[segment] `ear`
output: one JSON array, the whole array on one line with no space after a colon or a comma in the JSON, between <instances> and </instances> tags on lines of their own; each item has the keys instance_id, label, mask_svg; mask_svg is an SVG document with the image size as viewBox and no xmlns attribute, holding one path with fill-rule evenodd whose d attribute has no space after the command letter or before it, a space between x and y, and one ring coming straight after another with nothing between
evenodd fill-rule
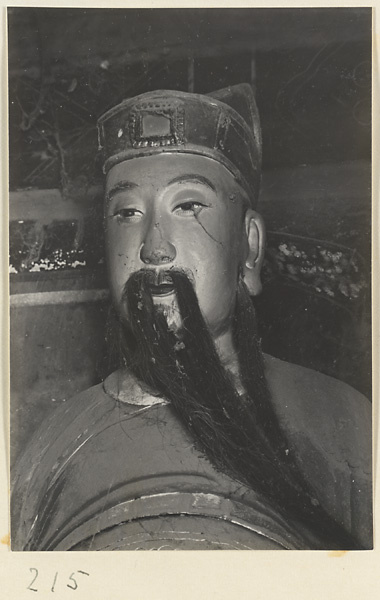
<instances>
[{"instance_id":1,"label":"ear","mask_svg":"<svg viewBox=\"0 0 380 600\"><path fill-rule=\"evenodd\" d=\"M245 224L246 238L248 242L248 251L243 268L243 278L251 295L258 295L262 289L260 274L264 257L266 239L264 222L261 216L255 210L248 209L245 216Z\"/></svg>"}]
</instances>

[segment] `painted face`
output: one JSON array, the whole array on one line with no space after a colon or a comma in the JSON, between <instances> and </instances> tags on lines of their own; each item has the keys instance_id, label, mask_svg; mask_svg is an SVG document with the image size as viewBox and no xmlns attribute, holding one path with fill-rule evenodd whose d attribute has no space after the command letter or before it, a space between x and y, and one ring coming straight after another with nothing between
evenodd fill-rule
<instances>
[{"instance_id":1,"label":"painted face","mask_svg":"<svg viewBox=\"0 0 380 600\"><path fill-rule=\"evenodd\" d=\"M143 268L152 270L159 274L174 268L184 270L189 274L195 289L202 313L215 338L229 330L234 307L239 268L243 264L248 252L247 236L245 232L243 202L239 194L239 189L232 176L222 164L205 157L174 153L134 159L122 162L112 167L107 176L105 217L107 258L112 296L117 309L124 317L128 318L127 309L121 301L123 287L131 274ZM173 289L158 277L157 287L153 289L153 302L164 307L170 321L180 327L180 319Z\"/></svg>"}]
</instances>

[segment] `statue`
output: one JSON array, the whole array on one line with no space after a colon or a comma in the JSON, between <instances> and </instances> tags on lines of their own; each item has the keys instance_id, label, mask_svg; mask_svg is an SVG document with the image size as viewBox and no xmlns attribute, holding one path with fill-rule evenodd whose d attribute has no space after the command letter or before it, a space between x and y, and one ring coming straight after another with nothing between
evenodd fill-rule
<instances>
[{"instance_id":1,"label":"statue","mask_svg":"<svg viewBox=\"0 0 380 600\"><path fill-rule=\"evenodd\" d=\"M260 273L265 245L265 225L256 210L261 172L261 137L259 119L251 86L242 84L206 96L174 91L150 92L122 102L100 118L98 125L106 178L104 213L107 260L118 349L124 365L103 382L64 404L41 428L18 467L14 481L12 543L17 550L220 549L361 549L372 547L370 405L359 393L337 380L262 354L251 297L261 292Z\"/></svg>"}]
</instances>

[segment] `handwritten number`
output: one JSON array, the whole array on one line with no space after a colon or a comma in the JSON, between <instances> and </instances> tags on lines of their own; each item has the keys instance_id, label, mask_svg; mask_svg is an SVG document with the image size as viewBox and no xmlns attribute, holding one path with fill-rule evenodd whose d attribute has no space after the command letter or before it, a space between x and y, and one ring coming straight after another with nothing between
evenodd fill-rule
<instances>
[{"instance_id":1,"label":"handwritten number","mask_svg":"<svg viewBox=\"0 0 380 600\"><path fill-rule=\"evenodd\" d=\"M35 575L33 579L29 585L27 589L31 590L32 591L37 592L38 590L34 588L31 587L34 583L36 580L38 576L38 570L34 568L29 568L30 572L35 572Z\"/></svg>"},{"instance_id":2,"label":"handwritten number","mask_svg":"<svg viewBox=\"0 0 380 600\"><path fill-rule=\"evenodd\" d=\"M79 571L74 572L70 575L69 580L73 585L66 583L67 587L75 591L78 587L78 583L74 577L75 573L84 575L89 576L89 573L85 572L81 570L77 570ZM32 587L36 580L39 574L37 568L29 568L30 572L35 574L31 582L26 588L34 592L38 592L38 590ZM55 588L57 581L59 572L56 572L54 578L53 583L51 588L51 592L55 592Z\"/></svg>"},{"instance_id":3,"label":"handwritten number","mask_svg":"<svg viewBox=\"0 0 380 600\"><path fill-rule=\"evenodd\" d=\"M55 575L53 584L51 590L53 593L55 590L55 585L57 580L58 572L56 572Z\"/></svg>"},{"instance_id":4,"label":"handwritten number","mask_svg":"<svg viewBox=\"0 0 380 600\"><path fill-rule=\"evenodd\" d=\"M76 581L73 576L76 573L72 573L69 578L69 580L73 581L75 586L74 588L72 585L67 584L67 588L68 587L71 589L76 590L78 586Z\"/></svg>"}]
</instances>

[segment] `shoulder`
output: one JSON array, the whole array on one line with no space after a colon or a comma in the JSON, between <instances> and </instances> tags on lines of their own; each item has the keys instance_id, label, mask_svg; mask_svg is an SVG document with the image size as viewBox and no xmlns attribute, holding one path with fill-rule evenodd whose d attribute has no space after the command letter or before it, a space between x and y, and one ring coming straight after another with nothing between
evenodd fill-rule
<instances>
[{"instance_id":1,"label":"shoulder","mask_svg":"<svg viewBox=\"0 0 380 600\"><path fill-rule=\"evenodd\" d=\"M51 415L43 420L24 450L12 471L12 482L13 496L15 496L18 490L31 482L36 473L43 471L43 466L48 470L65 453L66 449L88 429L88 424L97 420L109 407L109 400L104 392L102 384L98 384L74 396L68 400L60 403Z\"/></svg>"},{"instance_id":2,"label":"shoulder","mask_svg":"<svg viewBox=\"0 0 380 600\"><path fill-rule=\"evenodd\" d=\"M60 403L49 417L44 419L38 429L34 434L13 472L14 486L18 478L30 477L36 469L41 470L41 464L51 464L58 460L70 449L80 444L82 439L95 433L107 423L119 418L121 414L133 412L137 408L130 404L118 400L116 371L103 382L91 387ZM124 396L132 395L125 389ZM109 382L112 382L112 386L108 386ZM39 461L35 460L38 455Z\"/></svg>"},{"instance_id":3,"label":"shoulder","mask_svg":"<svg viewBox=\"0 0 380 600\"><path fill-rule=\"evenodd\" d=\"M138 407L119 402L104 389L104 384L100 383L61 403L50 416L43 421L25 449L19 460L12 470L11 499L12 523L12 549L20 549L27 538L39 509L40 504L44 502L50 489L54 488L55 482L66 477L65 473L76 462L86 460L92 441L97 440L103 435L107 439L114 436L116 445L116 436L120 429L119 424L121 419L127 419Z\"/></svg>"},{"instance_id":4,"label":"shoulder","mask_svg":"<svg viewBox=\"0 0 380 600\"><path fill-rule=\"evenodd\" d=\"M103 384L100 383L77 394L68 400L61 401L50 415L42 421L40 426L35 432L27 448L27 454L30 454L31 449L39 449L43 453L44 449L47 448L50 442L58 442L58 439L62 433L67 432L68 428L77 426L81 428L81 422L90 420L90 416L100 415L110 407L110 400L105 393L103 388ZM65 436L68 437L68 432Z\"/></svg>"},{"instance_id":5,"label":"shoulder","mask_svg":"<svg viewBox=\"0 0 380 600\"><path fill-rule=\"evenodd\" d=\"M350 459L352 466L368 466L371 454L371 404L368 399L350 386L338 380L310 369L282 361L266 354L265 358L266 374L275 409L281 421L286 424L287 430L291 434L298 432L308 432L309 437L325 449L333 451L337 456L343 451L345 459Z\"/></svg>"},{"instance_id":6,"label":"shoulder","mask_svg":"<svg viewBox=\"0 0 380 600\"><path fill-rule=\"evenodd\" d=\"M348 385L335 379L309 369L288 363L265 355L266 374L273 404L291 449L305 477L328 512L356 536L366 548L371 547L372 515L372 436L371 405L368 399Z\"/></svg>"}]
</instances>

